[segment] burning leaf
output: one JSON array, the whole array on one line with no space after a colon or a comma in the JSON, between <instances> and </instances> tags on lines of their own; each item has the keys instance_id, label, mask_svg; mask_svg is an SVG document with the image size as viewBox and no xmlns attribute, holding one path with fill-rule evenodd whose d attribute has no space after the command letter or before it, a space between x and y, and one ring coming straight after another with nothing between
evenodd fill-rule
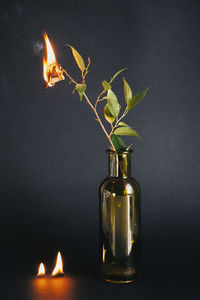
<instances>
[{"instance_id":1,"label":"burning leaf","mask_svg":"<svg viewBox=\"0 0 200 300\"><path fill-rule=\"evenodd\" d=\"M56 82L66 79L64 78L62 67L57 63L54 51L53 50L52 46L48 37L46 33L44 33L44 37L45 41L47 54L46 57L43 58L43 75L45 82L46 80L46 86L45 84L44 89L48 87L49 86L50 87L54 86Z\"/></svg>"}]
</instances>

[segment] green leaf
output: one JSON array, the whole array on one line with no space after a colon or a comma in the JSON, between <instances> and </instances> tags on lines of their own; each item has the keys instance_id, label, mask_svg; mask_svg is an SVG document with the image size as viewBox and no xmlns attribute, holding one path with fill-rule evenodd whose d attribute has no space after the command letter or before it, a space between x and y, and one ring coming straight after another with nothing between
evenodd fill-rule
<instances>
[{"instance_id":1,"label":"green leaf","mask_svg":"<svg viewBox=\"0 0 200 300\"><path fill-rule=\"evenodd\" d=\"M149 86L147 89L139 93L132 97L132 98L129 102L128 104L127 102L127 109L128 111L141 101L145 96L147 92L150 88Z\"/></svg>"},{"instance_id":2,"label":"green leaf","mask_svg":"<svg viewBox=\"0 0 200 300\"><path fill-rule=\"evenodd\" d=\"M132 91L129 85L125 79L123 77L124 85L124 94L125 100L127 104L128 107L130 100L131 102L132 96Z\"/></svg>"},{"instance_id":3,"label":"green leaf","mask_svg":"<svg viewBox=\"0 0 200 300\"><path fill-rule=\"evenodd\" d=\"M105 90L107 90L111 89L111 87L110 83L108 83L105 79L103 82L102 80L102 85Z\"/></svg>"},{"instance_id":4,"label":"green leaf","mask_svg":"<svg viewBox=\"0 0 200 300\"><path fill-rule=\"evenodd\" d=\"M107 92L107 96L105 97L103 97L103 99L107 99L107 103L110 111L113 116L116 117L117 117L120 111L121 107L118 102L118 100L114 92L110 89Z\"/></svg>"},{"instance_id":5,"label":"green leaf","mask_svg":"<svg viewBox=\"0 0 200 300\"><path fill-rule=\"evenodd\" d=\"M115 119L115 118L110 111L109 108L108 104L106 104L104 108L104 116L106 120L110 123L113 123Z\"/></svg>"},{"instance_id":6,"label":"green leaf","mask_svg":"<svg viewBox=\"0 0 200 300\"><path fill-rule=\"evenodd\" d=\"M123 122L119 122L118 126L121 126L130 127L130 126Z\"/></svg>"},{"instance_id":7,"label":"green leaf","mask_svg":"<svg viewBox=\"0 0 200 300\"><path fill-rule=\"evenodd\" d=\"M128 68L124 68L115 73L113 77L111 78L109 83L112 83L117 76L122 72Z\"/></svg>"},{"instance_id":8,"label":"green leaf","mask_svg":"<svg viewBox=\"0 0 200 300\"><path fill-rule=\"evenodd\" d=\"M114 134L112 134L111 137L112 143L113 141L114 146L117 151L124 150L126 149L125 145L121 137Z\"/></svg>"},{"instance_id":9,"label":"green leaf","mask_svg":"<svg viewBox=\"0 0 200 300\"><path fill-rule=\"evenodd\" d=\"M117 103L118 103L118 100L114 92L110 89L107 91L107 96L105 97L103 97L103 99L107 99L108 100L109 99Z\"/></svg>"},{"instance_id":10,"label":"green leaf","mask_svg":"<svg viewBox=\"0 0 200 300\"><path fill-rule=\"evenodd\" d=\"M117 102L114 101L110 99L108 99L107 102L109 109L111 113L114 117L117 117L119 114L121 107L121 105Z\"/></svg>"},{"instance_id":11,"label":"green leaf","mask_svg":"<svg viewBox=\"0 0 200 300\"><path fill-rule=\"evenodd\" d=\"M82 101L83 95L86 89L86 84L76 84L76 89L79 94L80 98L80 101Z\"/></svg>"},{"instance_id":12,"label":"green leaf","mask_svg":"<svg viewBox=\"0 0 200 300\"><path fill-rule=\"evenodd\" d=\"M135 136L140 139L142 140L138 133L134 130L128 127L120 127L116 129L115 129L114 133L115 135L119 135L122 136L120 135L131 136Z\"/></svg>"},{"instance_id":13,"label":"green leaf","mask_svg":"<svg viewBox=\"0 0 200 300\"><path fill-rule=\"evenodd\" d=\"M70 45L66 44L66 46L70 47L72 51L72 53L76 62L78 66L82 73L85 69L85 64L82 57L75 48L74 48Z\"/></svg>"}]
</instances>

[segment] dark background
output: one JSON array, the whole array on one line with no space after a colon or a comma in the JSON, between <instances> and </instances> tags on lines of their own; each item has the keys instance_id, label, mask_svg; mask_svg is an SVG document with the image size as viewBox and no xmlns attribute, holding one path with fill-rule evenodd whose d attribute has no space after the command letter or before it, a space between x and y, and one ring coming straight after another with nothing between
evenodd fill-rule
<instances>
[{"instance_id":1,"label":"dark background","mask_svg":"<svg viewBox=\"0 0 200 300\"><path fill-rule=\"evenodd\" d=\"M200 33L200 1L160 1L152 0L96 1L66 0L62 1L1 1L0 12L1 55L0 74L0 145L1 207L0 211L1 253L1 299L32 299L27 290L27 280L34 277L38 263L43 260L51 271L57 251L61 250L65 263L65 272L84 279L76 293L76 299L199 299L199 241L200 209L199 196L200 192L199 175L199 117L200 99L199 95ZM134 149L132 169L133 176L140 182L142 193L143 280L130 286L115 286L102 283L97 281L98 229L98 186L107 173L107 158L105 153L108 143L88 106L84 101L80 103L77 95L72 95L72 88L67 81L59 83L53 88L42 91L43 82L42 73L43 39L42 32L46 30L54 46L58 61L78 80L79 72L73 60L70 50L65 47L66 42L73 45L85 59L90 56L92 62L88 79L87 95L94 100L101 88L101 81L110 78L118 69L129 67L124 75L136 93L151 85L151 89L145 99L127 116L126 121L142 135L143 142L129 138L127 142L134 142ZM123 96L122 75L112 85L119 98ZM8 263L5 275L2 270Z\"/></svg>"}]
</instances>

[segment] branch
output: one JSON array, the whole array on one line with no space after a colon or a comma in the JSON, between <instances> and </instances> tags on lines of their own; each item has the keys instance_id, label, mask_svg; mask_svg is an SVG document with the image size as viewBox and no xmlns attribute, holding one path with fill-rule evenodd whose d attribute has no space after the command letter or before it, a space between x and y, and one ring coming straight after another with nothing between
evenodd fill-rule
<instances>
[{"instance_id":1,"label":"branch","mask_svg":"<svg viewBox=\"0 0 200 300\"><path fill-rule=\"evenodd\" d=\"M97 108L97 104L98 104L100 98L106 91L104 88L102 92L101 92L97 98L96 102L95 103L95 107L94 105L95 109Z\"/></svg>"},{"instance_id":2,"label":"branch","mask_svg":"<svg viewBox=\"0 0 200 300\"><path fill-rule=\"evenodd\" d=\"M126 108L124 112L122 115L116 122L114 126L113 126L109 135L111 138L111 136L113 133L115 129L118 125L119 123L122 119L123 118L125 117L128 112Z\"/></svg>"},{"instance_id":3,"label":"branch","mask_svg":"<svg viewBox=\"0 0 200 300\"><path fill-rule=\"evenodd\" d=\"M116 150L112 142L111 137L106 130L97 112L96 107L96 106L98 102L100 97L105 91L103 90L100 95L99 95L95 104L95 105L94 107L85 93L83 93L83 94L87 102L92 109L96 116L97 120L99 123L101 127L109 141L109 142L111 145L113 151L117 151ZM73 83L77 85L77 82L70 76L66 70L62 68L62 70ZM89 60L88 67L90 62Z\"/></svg>"},{"instance_id":4,"label":"branch","mask_svg":"<svg viewBox=\"0 0 200 300\"><path fill-rule=\"evenodd\" d=\"M77 84L77 82L70 76L66 70L62 68L62 70L74 84Z\"/></svg>"},{"instance_id":5,"label":"branch","mask_svg":"<svg viewBox=\"0 0 200 300\"><path fill-rule=\"evenodd\" d=\"M107 132L97 112L95 107L94 107L85 93L83 93L84 96L87 102L94 112L96 116L97 120L99 123L101 127L109 141L113 150L113 151L117 151L116 150L113 144L110 136Z\"/></svg>"}]
</instances>

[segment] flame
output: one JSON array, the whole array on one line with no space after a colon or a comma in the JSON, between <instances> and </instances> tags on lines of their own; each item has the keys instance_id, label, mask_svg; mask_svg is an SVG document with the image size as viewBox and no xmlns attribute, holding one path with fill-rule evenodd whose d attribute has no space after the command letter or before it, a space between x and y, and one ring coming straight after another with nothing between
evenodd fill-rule
<instances>
[{"instance_id":1,"label":"flame","mask_svg":"<svg viewBox=\"0 0 200 300\"><path fill-rule=\"evenodd\" d=\"M45 88L49 86L50 87L54 86L56 82L66 79L65 78L63 74L62 68L57 62L55 54L49 39L45 31L44 36L44 38L46 46L46 57L47 58L43 57L43 75L44 79L46 82Z\"/></svg>"},{"instance_id":2,"label":"flame","mask_svg":"<svg viewBox=\"0 0 200 300\"><path fill-rule=\"evenodd\" d=\"M102 260L104 264L105 262L106 250L105 251L104 245L103 243L103 251Z\"/></svg>"},{"instance_id":3,"label":"flame","mask_svg":"<svg viewBox=\"0 0 200 300\"><path fill-rule=\"evenodd\" d=\"M38 270L38 272L37 276L41 276L45 275L45 268L43 263L40 263Z\"/></svg>"},{"instance_id":4,"label":"flame","mask_svg":"<svg viewBox=\"0 0 200 300\"><path fill-rule=\"evenodd\" d=\"M47 53L47 60L48 64L52 64L56 63L56 59L52 46L48 37L45 31L44 35L45 43L46 43Z\"/></svg>"},{"instance_id":5,"label":"flame","mask_svg":"<svg viewBox=\"0 0 200 300\"><path fill-rule=\"evenodd\" d=\"M57 275L64 274L63 269L63 264L61 255L60 250L57 255L56 264L52 273L51 276L55 276Z\"/></svg>"}]
</instances>

